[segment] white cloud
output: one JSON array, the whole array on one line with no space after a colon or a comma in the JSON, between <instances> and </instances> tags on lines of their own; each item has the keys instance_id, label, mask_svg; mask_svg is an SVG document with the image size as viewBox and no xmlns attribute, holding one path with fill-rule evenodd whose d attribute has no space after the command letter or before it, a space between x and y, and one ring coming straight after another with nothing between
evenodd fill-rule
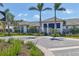
<instances>
[{"instance_id":1,"label":"white cloud","mask_svg":"<svg viewBox=\"0 0 79 59\"><path fill-rule=\"evenodd\" d=\"M24 19L29 15L26 13L20 13L14 18L17 19Z\"/></svg>"},{"instance_id":2,"label":"white cloud","mask_svg":"<svg viewBox=\"0 0 79 59\"><path fill-rule=\"evenodd\" d=\"M40 15L34 15L33 18L37 18L38 20L39 16Z\"/></svg>"},{"instance_id":3,"label":"white cloud","mask_svg":"<svg viewBox=\"0 0 79 59\"><path fill-rule=\"evenodd\" d=\"M18 16L19 17L27 16L29 14L25 13L19 13Z\"/></svg>"},{"instance_id":4,"label":"white cloud","mask_svg":"<svg viewBox=\"0 0 79 59\"><path fill-rule=\"evenodd\" d=\"M27 14L27 13L23 15L25 16L29 15Z\"/></svg>"},{"instance_id":5,"label":"white cloud","mask_svg":"<svg viewBox=\"0 0 79 59\"><path fill-rule=\"evenodd\" d=\"M29 20L25 18L21 18L25 21L27 21Z\"/></svg>"},{"instance_id":6,"label":"white cloud","mask_svg":"<svg viewBox=\"0 0 79 59\"><path fill-rule=\"evenodd\" d=\"M69 9L65 9L67 10L63 12L69 14L73 13L73 10Z\"/></svg>"},{"instance_id":7,"label":"white cloud","mask_svg":"<svg viewBox=\"0 0 79 59\"><path fill-rule=\"evenodd\" d=\"M22 16L22 13L21 13L17 15L19 16L18 17Z\"/></svg>"}]
</instances>

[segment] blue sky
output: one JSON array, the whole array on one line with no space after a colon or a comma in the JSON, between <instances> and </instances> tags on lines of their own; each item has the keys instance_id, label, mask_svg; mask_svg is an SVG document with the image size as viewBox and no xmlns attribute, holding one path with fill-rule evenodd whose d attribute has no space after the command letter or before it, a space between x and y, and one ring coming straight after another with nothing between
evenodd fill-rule
<instances>
[{"instance_id":1,"label":"blue sky","mask_svg":"<svg viewBox=\"0 0 79 59\"><path fill-rule=\"evenodd\" d=\"M8 8L9 10L10 8L10 12L14 15L16 20L18 20L22 19L26 21L39 21L39 12L37 11L31 11L27 10L29 9L29 7L38 5L35 3L7 3L3 5L5 6L4 7L0 7L0 10L4 10ZM62 11L58 11L57 13L57 17L60 18L66 19L73 18L79 18L79 4L75 3L64 3L60 6L66 8L66 11L60 12ZM49 10L51 11L43 11L42 14L42 20L48 19L49 18L54 17L54 13L53 10ZM49 7L53 9L53 4L51 3L45 3L44 5L44 9L45 7Z\"/></svg>"}]
</instances>

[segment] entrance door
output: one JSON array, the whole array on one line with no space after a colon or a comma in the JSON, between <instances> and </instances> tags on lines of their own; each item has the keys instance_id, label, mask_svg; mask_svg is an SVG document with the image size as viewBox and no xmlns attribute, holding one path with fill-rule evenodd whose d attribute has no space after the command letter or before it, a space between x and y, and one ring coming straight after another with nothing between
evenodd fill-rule
<instances>
[{"instance_id":1,"label":"entrance door","mask_svg":"<svg viewBox=\"0 0 79 59\"><path fill-rule=\"evenodd\" d=\"M44 34L47 35L47 24L44 24Z\"/></svg>"}]
</instances>

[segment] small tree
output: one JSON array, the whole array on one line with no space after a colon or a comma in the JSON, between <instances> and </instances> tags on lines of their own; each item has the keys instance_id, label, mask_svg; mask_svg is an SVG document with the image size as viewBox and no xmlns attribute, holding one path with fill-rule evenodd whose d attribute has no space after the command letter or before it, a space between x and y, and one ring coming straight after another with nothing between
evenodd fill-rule
<instances>
[{"instance_id":1,"label":"small tree","mask_svg":"<svg viewBox=\"0 0 79 59\"><path fill-rule=\"evenodd\" d=\"M72 26L74 27L70 29L70 33L75 34L79 34L79 28L78 28L74 26Z\"/></svg>"},{"instance_id":2,"label":"small tree","mask_svg":"<svg viewBox=\"0 0 79 59\"><path fill-rule=\"evenodd\" d=\"M14 16L10 13L9 9L6 9L5 13L6 15L6 21L5 21L8 27L8 35L10 35L10 26L13 22L14 20Z\"/></svg>"},{"instance_id":3,"label":"small tree","mask_svg":"<svg viewBox=\"0 0 79 59\"><path fill-rule=\"evenodd\" d=\"M29 28L29 32L32 33L37 33L37 30L35 26L30 26Z\"/></svg>"}]
</instances>

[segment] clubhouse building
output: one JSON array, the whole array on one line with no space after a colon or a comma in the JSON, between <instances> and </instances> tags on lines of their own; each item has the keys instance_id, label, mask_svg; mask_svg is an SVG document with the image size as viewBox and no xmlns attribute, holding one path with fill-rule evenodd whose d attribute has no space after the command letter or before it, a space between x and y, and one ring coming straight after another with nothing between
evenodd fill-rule
<instances>
[{"instance_id":1,"label":"clubhouse building","mask_svg":"<svg viewBox=\"0 0 79 59\"><path fill-rule=\"evenodd\" d=\"M68 33L71 28L73 28L74 25L75 27L79 28L79 19L76 18L72 19L65 19L65 20L57 18L56 21L57 19L56 24L57 32L62 33L60 34L64 33ZM10 32L15 32L15 26L18 31L19 29L19 32L24 33L30 32L29 31L31 26L32 27L33 27L37 30L34 30L38 32L39 30L39 26L40 28L39 22L29 22L24 21L20 22L17 22L18 25L16 26L12 25L12 24L9 26L10 30ZM42 31L43 33L52 34L54 32L52 32L54 28L55 22L54 23L54 18L52 18L42 21ZM6 24L6 29L5 27L6 31L8 30L8 26Z\"/></svg>"}]
</instances>

